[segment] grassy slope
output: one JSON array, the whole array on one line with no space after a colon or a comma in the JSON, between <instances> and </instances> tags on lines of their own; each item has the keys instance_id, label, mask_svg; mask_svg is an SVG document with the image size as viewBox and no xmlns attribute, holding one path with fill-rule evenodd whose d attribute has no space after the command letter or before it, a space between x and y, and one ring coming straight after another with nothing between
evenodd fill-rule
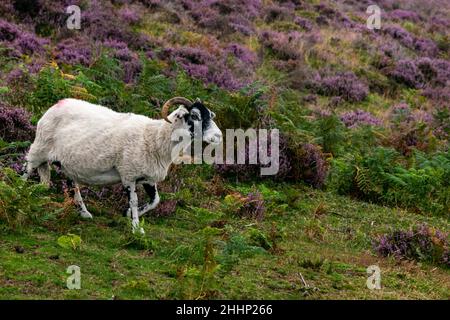
<instances>
[{"instance_id":1,"label":"grassy slope","mask_svg":"<svg viewBox=\"0 0 450 320\"><path fill-rule=\"evenodd\" d=\"M94 216L93 221L82 221L71 206L57 219L42 227L30 225L14 233L0 231L0 298L47 298L130 299L134 298L157 299L186 298L251 298L320 299L339 298L354 299L365 298L396 299L400 298L439 299L450 299L450 270L430 265L376 257L372 250L371 241L376 235L397 228L407 228L421 221L443 230L450 230L448 218L422 216L404 210L373 205L298 185L257 185L263 189L268 213L261 223L232 216L224 211L224 194L220 198L209 192L208 177L195 180L196 172L188 172L187 177L194 179L176 197L183 200L174 216L163 218L146 218L146 235L144 239L132 239L128 220L121 217L120 208L87 199L87 204ZM330 66L341 66L346 70L371 72L366 78L377 76L382 84L389 85L388 79L372 70L369 52L355 50L352 42L358 35L354 32L321 26L319 31L324 40L305 56L306 64L315 68ZM414 89L404 89L393 97L372 92L365 101L353 104L345 103L338 107L338 113L359 108L370 111L382 118L388 107L403 100L414 106L425 104ZM191 30L181 33L179 42L195 46L201 41L208 43L208 36L195 29L159 21L158 14L147 13L140 30L153 36L165 39L170 30ZM257 76L276 86L287 75L274 69L268 59L256 71ZM372 291L366 288L366 268L373 264L379 265L382 272L382 291ZM82 290L70 290L66 289L67 267L73 264L80 266L82 274ZM57 243L58 237L68 233L80 235L83 241L81 249L77 251L61 248ZM272 250L265 250L255 244L250 237L256 230L277 244ZM318 97L318 102L304 107L326 109L330 98ZM295 123L297 108L297 102L294 107L283 106L283 115L289 116ZM244 37L243 42L256 51L259 45L255 37ZM65 200L55 192L50 192L53 201L61 203ZM274 28L260 21L257 26L260 30ZM231 189L241 189L251 186L227 185ZM209 225L220 226L225 221L225 226L218 229L207 229ZM298 93L291 101L299 101L303 93ZM305 288L300 277L303 276L310 288ZM24 253L17 253L16 246L23 247ZM205 238L205 232L216 233L209 238ZM268 246L263 240L258 245ZM137 109L125 111L143 112ZM303 13L317 15L312 11Z\"/></svg>"},{"instance_id":2,"label":"grassy slope","mask_svg":"<svg viewBox=\"0 0 450 320\"><path fill-rule=\"evenodd\" d=\"M0 298L36 298L128 299L132 298L149 299L187 298L324 299L450 299L450 270L427 265L376 257L371 249L371 237L395 227L408 227L419 221L444 230L450 229L445 218L419 216L409 212L360 202L301 186L262 186L268 206L266 217L261 223L236 217L223 213L221 199L209 194L204 201L190 200L171 217L161 218L150 217L146 219L146 241L130 238L128 221L112 208L97 210L89 203L91 210L97 214L93 221L81 221L73 208L45 228L37 227L2 235L0 245ZM382 291L372 291L366 288L366 268L373 264L379 265L382 272ZM66 268L73 264L80 266L82 275L82 290L68 290L65 285L67 276ZM80 250L63 249L57 243L58 237L68 232L80 235L83 243ZM270 250L249 246L256 226L274 247ZM215 231L209 241L205 241L205 227L212 225L219 226L218 221L227 223L219 229L206 229ZM237 243L233 255L224 253L233 243ZM305 288L301 280L302 274L310 288ZM25 252L17 253L15 246L22 246ZM210 270L204 279L201 275L201 270ZM273 229L274 221L278 229Z\"/></svg>"}]
</instances>

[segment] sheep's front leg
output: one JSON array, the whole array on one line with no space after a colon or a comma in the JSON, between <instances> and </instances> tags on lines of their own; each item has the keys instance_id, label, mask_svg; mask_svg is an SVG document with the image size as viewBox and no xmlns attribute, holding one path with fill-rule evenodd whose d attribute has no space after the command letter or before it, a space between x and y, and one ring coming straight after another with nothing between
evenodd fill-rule
<instances>
[{"instance_id":1,"label":"sheep's front leg","mask_svg":"<svg viewBox=\"0 0 450 320\"><path fill-rule=\"evenodd\" d=\"M132 230L134 234L138 230L141 234L145 234L143 228L139 226L138 204L138 199L136 191L136 183L134 182L126 186L129 198L129 204L131 213L132 225Z\"/></svg>"},{"instance_id":2,"label":"sheep's front leg","mask_svg":"<svg viewBox=\"0 0 450 320\"><path fill-rule=\"evenodd\" d=\"M144 205L139 207L138 210L138 216L140 217L157 206L160 200L160 198L157 189L156 184L150 183L143 183L143 186L146 192L150 199L150 201ZM127 217L131 217L131 209L128 209L126 213Z\"/></svg>"}]
</instances>

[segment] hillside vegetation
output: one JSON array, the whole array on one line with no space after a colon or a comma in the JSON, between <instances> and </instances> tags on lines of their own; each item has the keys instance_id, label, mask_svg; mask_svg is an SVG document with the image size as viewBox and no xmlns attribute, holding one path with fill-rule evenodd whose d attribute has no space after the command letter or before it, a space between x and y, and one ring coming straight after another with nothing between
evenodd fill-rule
<instances>
[{"instance_id":1,"label":"hillside vegetation","mask_svg":"<svg viewBox=\"0 0 450 320\"><path fill-rule=\"evenodd\" d=\"M443 0L424 1L238 0L108 0L6 0L0 2L0 299L341 299L450 299L450 40L450 2ZM260 177L260 165L172 165L168 178L158 186L163 201L144 218L145 237L130 234L131 222L121 215L128 205L122 186L84 187L82 193L93 220L81 220L71 198L67 179L55 166L50 188L41 185L36 174L27 182L22 181L25 155L34 138L37 120L58 100L72 96L122 112L132 112L159 119L162 104L172 96L199 97L217 114L216 121L220 128L280 129L280 167L277 175ZM381 29L368 30L366 8L375 2L381 9ZM66 289L67 266L81 267L81 290ZM366 268L377 264L381 270L381 290L368 290ZM81 9L81 29L68 30L66 7L75 4ZM139 189L140 200L146 198Z\"/></svg>"}]
</instances>

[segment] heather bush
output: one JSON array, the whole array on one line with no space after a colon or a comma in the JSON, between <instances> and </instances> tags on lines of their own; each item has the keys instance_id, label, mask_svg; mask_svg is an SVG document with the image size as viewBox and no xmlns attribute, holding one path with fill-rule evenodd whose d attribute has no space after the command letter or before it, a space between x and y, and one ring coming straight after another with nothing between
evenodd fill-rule
<instances>
[{"instance_id":1,"label":"heather bush","mask_svg":"<svg viewBox=\"0 0 450 320\"><path fill-rule=\"evenodd\" d=\"M408 50L403 47L399 44L395 42L390 42L386 43L382 40L378 38L377 45L377 49L371 48L367 50L370 57L370 64L375 67L374 73L378 76L386 76L389 72L395 66L396 62L409 57ZM371 70L366 70L369 72Z\"/></svg>"},{"instance_id":2,"label":"heather bush","mask_svg":"<svg viewBox=\"0 0 450 320\"><path fill-rule=\"evenodd\" d=\"M445 52L449 49L448 36L445 35L446 29L447 31L450 26L450 19L436 16L431 16L433 17L429 18L427 22L428 22L427 31L430 32L437 34L437 36L435 39L440 50L444 51Z\"/></svg>"},{"instance_id":3,"label":"heather bush","mask_svg":"<svg viewBox=\"0 0 450 320\"><path fill-rule=\"evenodd\" d=\"M432 131L435 125L432 115L422 110L413 110L405 103L401 103L391 108L389 116L391 131L389 139L391 145L404 155L409 155L416 149L424 151L433 151L436 147L436 139L432 133Z\"/></svg>"},{"instance_id":4,"label":"heather bush","mask_svg":"<svg viewBox=\"0 0 450 320\"><path fill-rule=\"evenodd\" d=\"M418 53L426 56L433 57L437 55L439 51L438 45L432 40L428 38L419 38L412 35L403 28L393 25L383 28L385 33L389 35L393 38L397 40L401 44L407 48L414 50Z\"/></svg>"},{"instance_id":5,"label":"heather bush","mask_svg":"<svg viewBox=\"0 0 450 320\"><path fill-rule=\"evenodd\" d=\"M1 19L0 22L0 41L5 41L12 42L18 38L20 38L19 37L21 33L20 29L16 25L9 22L5 20Z\"/></svg>"},{"instance_id":6,"label":"heather bush","mask_svg":"<svg viewBox=\"0 0 450 320\"><path fill-rule=\"evenodd\" d=\"M189 11L194 20L200 27L216 32L222 36L232 33L237 32L247 35L253 34L254 30L251 20L257 16L261 9L261 1L257 0L247 1L239 0L235 0L224 2L203 0L198 2L190 1L183 1L183 7Z\"/></svg>"},{"instance_id":7,"label":"heather bush","mask_svg":"<svg viewBox=\"0 0 450 320\"><path fill-rule=\"evenodd\" d=\"M293 32L285 33L273 31L263 31L259 37L262 46L270 50L274 55L276 57L282 60L297 59L301 57L300 42L300 34L297 32Z\"/></svg>"},{"instance_id":8,"label":"heather bush","mask_svg":"<svg viewBox=\"0 0 450 320\"><path fill-rule=\"evenodd\" d=\"M216 172L220 175L227 178L234 178L240 181L252 181L260 179L270 179L282 181L302 181L316 188L321 188L325 181L328 169L328 165L325 156L319 147L315 145L307 143L295 143L291 142L289 146L287 137L281 136L279 143L279 154L278 161L279 171L273 176L260 176L261 168L266 166L261 164L249 164L249 155L252 150L246 145L244 153L245 164L218 164L214 165ZM268 153L270 157L272 151L270 147L270 138L268 144Z\"/></svg>"},{"instance_id":9,"label":"heather bush","mask_svg":"<svg viewBox=\"0 0 450 320\"><path fill-rule=\"evenodd\" d=\"M450 88L448 87L439 87L435 88L426 86L428 87L423 89L421 94L425 97L433 101L436 101L442 103L447 103L450 99Z\"/></svg>"},{"instance_id":10,"label":"heather bush","mask_svg":"<svg viewBox=\"0 0 450 320\"><path fill-rule=\"evenodd\" d=\"M156 216L157 217L167 217L172 216L175 212L177 207L178 201L173 199L174 200L169 200L161 201L152 213L152 215Z\"/></svg>"},{"instance_id":11,"label":"heather bush","mask_svg":"<svg viewBox=\"0 0 450 320\"><path fill-rule=\"evenodd\" d=\"M314 80L313 86L316 92L324 95L331 96L338 96L347 101L352 102L358 102L364 100L368 94L369 90L366 84L360 80L358 78L354 73L350 72L339 72L335 75L322 77L318 74Z\"/></svg>"},{"instance_id":12,"label":"heather bush","mask_svg":"<svg viewBox=\"0 0 450 320\"><path fill-rule=\"evenodd\" d=\"M449 266L450 266L450 250L446 250L446 252L445 250L442 256L442 261L444 265Z\"/></svg>"},{"instance_id":13,"label":"heather bush","mask_svg":"<svg viewBox=\"0 0 450 320\"><path fill-rule=\"evenodd\" d=\"M26 111L24 109L7 107L6 105L0 102L0 138L5 141L9 142L16 141L29 141L33 140L35 128L30 121L30 114Z\"/></svg>"},{"instance_id":14,"label":"heather bush","mask_svg":"<svg viewBox=\"0 0 450 320\"><path fill-rule=\"evenodd\" d=\"M104 41L111 39L124 42L131 45L132 42L136 39L136 35L132 31L130 27L120 17L115 11L111 3L97 0L91 0L87 8L83 11L81 24L84 26L82 30L85 35L96 41Z\"/></svg>"},{"instance_id":15,"label":"heather bush","mask_svg":"<svg viewBox=\"0 0 450 320\"><path fill-rule=\"evenodd\" d=\"M83 0L62 0L58 1L46 0L33 1L27 0L13 0L13 6L15 11L14 14L18 16L25 23L30 24L34 24L36 33L43 36L49 36L53 33L60 32L66 21L67 17L65 14L65 8L70 5L77 5L84 9Z\"/></svg>"},{"instance_id":16,"label":"heather bush","mask_svg":"<svg viewBox=\"0 0 450 320\"><path fill-rule=\"evenodd\" d=\"M426 56L433 57L437 55L439 50L438 47L433 40L425 38L418 38L414 40L414 49L420 53Z\"/></svg>"},{"instance_id":17,"label":"heather bush","mask_svg":"<svg viewBox=\"0 0 450 320\"><path fill-rule=\"evenodd\" d=\"M293 18L292 17L292 11L288 8L284 6L272 5L270 5L264 8L264 18L267 23L269 23L280 20Z\"/></svg>"},{"instance_id":18,"label":"heather bush","mask_svg":"<svg viewBox=\"0 0 450 320\"><path fill-rule=\"evenodd\" d=\"M140 0L140 2L144 4L147 7L154 9L160 7L162 5L161 0ZM131 1L122 0L120 1L125 1L123 2L127 3Z\"/></svg>"},{"instance_id":19,"label":"heather bush","mask_svg":"<svg viewBox=\"0 0 450 320\"><path fill-rule=\"evenodd\" d=\"M341 121L349 128L354 128L361 125L365 125L380 126L382 125L382 121L371 114L371 113L359 109L355 111L350 111L342 114L340 117Z\"/></svg>"},{"instance_id":20,"label":"heather bush","mask_svg":"<svg viewBox=\"0 0 450 320\"><path fill-rule=\"evenodd\" d=\"M318 12L326 17L331 19L332 18L337 14L337 11L323 3L322 3L314 6L315 10L319 11Z\"/></svg>"},{"instance_id":21,"label":"heather bush","mask_svg":"<svg viewBox=\"0 0 450 320\"><path fill-rule=\"evenodd\" d=\"M448 258L450 250L448 240L448 235L440 230L430 227L425 224L415 226L412 230L396 230L380 236L374 240L374 248L377 253L382 256L393 256L398 259L404 259L422 261L439 264L450 267Z\"/></svg>"},{"instance_id":22,"label":"heather bush","mask_svg":"<svg viewBox=\"0 0 450 320\"><path fill-rule=\"evenodd\" d=\"M253 218L259 221L263 220L265 211L264 201L261 194L257 191L249 193L243 200L243 204L239 211L239 216L249 217Z\"/></svg>"},{"instance_id":23,"label":"heather bush","mask_svg":"<svg viewBox=\"0 0 450 320\"><path fill-rule=\"evenodd\" d=\"M198 26L214 33L221 37L235 33L240 33L244 35L250 35L254 33L254 28L251 22L251 18L242 11L238 11L239 7L230 3L228 4L218 2L208 6L204 6L200 3L196 4L190 12L191 15Z\"/></svg>"},{"instance_id":24,"label":"heather bush","mask_svg":"<svg viewBox=\"0 0 450 320\"><path fill-rule=\"evenodd\" d=\"M69 38L62 41L56 46L55 51L55 57L58 62L70 65L76 65L80 64L86 66L90 65L94 57L92 48L86 39L78 38Z\"/></svg>"},{"instance_id":25,"label":"heather bush","mask_svg":"<svg viewBox=\"0 0 450 320\"><path fill-rule=\"evenodd\" d=\"M127 43L115 40L108 40L104 42L103 41L103 45L111 49L112 49L112 57L118 60L120 63L124 73L123 79L125 83L130 83L135 80L142 69L142 65L139 56L134 52L129 49Z\"/></svg>"},{"instance_id":26,"label":"heather bush","mask_svg":"<svg viewBox=\"0 0 450 320\"><path fill-rule=\"evenodd\" d=\"M17 174L22 175L24 172L26 163L25 159L25 155L31 143L29 140L21 141L7 142L0 138L0 167L8 168L8 167L15 171Z\"/></svg>"},{"instance_id":27,"label":"heather bush","mask_svg":"<svg viewBox=\"0 0 450 320\"><path fill-rule=\"evenodd\" d=\"M260 179L271 179L282 180L288 178L292 168L288 149L286 137L280 137L279 146L279 157L278 162L279 170L275 176L261 176L260 174L261 168L266 166L261 164L249 164L249 160L250 152L256 153L258 149L258 144L256 150L252 150L249 148L249 144L246 144L244 150L239 150L240 154L236 154L236 159L241 155L245 160L245 164L215 164L214 166L217 173L223 177L230 178L234 178L240 181L250 181ZM267 150L269 157L272 151L270 147L270 142L268 142L268 148ZM270 141L270 135L268 140Z\"/></svg>"},{"instance_id":28,"label":"heather bush","mask_svg":"<svg viewBox=\"0 0 450 320\"><path fill-rule=\"evenodd\" d=\"M414 61L409 59L403 59L398 62L393 69L387 74L392 78L398 82L406 85L413 88L421 88L423 85L423 76L420 70L416 65Z\"/></svg>"},{"instance_id":29,"label":"heather bush","mask_svg":"<svg viewBox=\"0 0 450 320\"><path fill-rule=\"evenodd\" d=\"M411 116L413 111L411 108L407 103L403 102L400 103L392 106L390 110L389 111L389 118L393 123L410 122L415 119Z\"/></svg>"},{"instance_id":30,"label":"heather bush","mask_svg":"<svg viewBox=\"0 0 450 320\"><path fill-rule=\"evenodd\" d=\"M390 12L389 15L392 19L401 20L407 20L415 22L419 22L421 19L420 15L417 13L413 11L407 10L397 9Z\"/></svg>"},{"instance_id":31,"label":"heather bush","mask_svg":"<svg viewBox=\"0 0 450 320\"><path fill-rule=\"evenodd\" d=\"M317 145L306 143L297 148L292 151L293 155L290 162L291 168L291 176L294 181L303 181L315 188L322 188L325 182L328 172L328 163L322 151Z\"/></svg>"},{"instance_id":32,"label":"heather bush","mask_svg":"<svg viewBox=\"0 0 450 320\"><path fill-rule=\"evenodd\" d=\"M310 67L301 60L290 60L286 62L284 61L278 61L274 62L274 66L278 69L283 71L287 73L287 84L290 88L304 92L311 96L318 97L310 93L315 93L314 87L316 83L315 80L317 79L316 75L317 73L314 69Z\"/></svg>"},{"instance_id":33,"label":"heather bush","mask_svg":"<svg viewBox=\"0 0 450 320\"><path fill-rule=\"evenodd\" d=\"M381 45L380 50L383 54L385 56L389 58L386 62L384 66L386 66L393 60L400 60L405 57L404 49L399 45L396 43L384 43L382 44Z\"/></svg>"},{"instance_id":34,"label":"heather bush","mask_svg":"<svg viewBox=\"0 0 450 320\"><path fill-rule=\"evenodd\" d=\"M256 191L252 191L245 196L237 192L227 195L224 202L226 207L224 210L240 217L244 217L254 219L261 222L264 218L265 208L264 204L264 200L260 192Z\"/></svg>"},{"instance_id":35,"label":"heather bush","mask_svg":"<svg viewBox=\"0 0 450 320\"><path fill-rule=\"evenodd\" d=\"M342 27L347 28L354 28L358 26L345 14L340 11L333 8L322 3L314 6L314 10L319 14L316 18L316 23L320 25L327 25L331 24L337 27L342 28ZM364 28L360 28L360 32L364 30Z\"/></svg>"},{"instance_id":36,"label":"heather bush","mask_svg":"<svg viewBox=\"0 0 450 320\"><path fill-rule=\"evenodd\" d=\"M225 52L231 54L244 63L247 68L257 63L257 55L246 47L238 43L231 43L225 48Z\"/></svg>"},{"instance_id":37,"label":"heather bush","mask_svg":"<svg viewBox=\"0 0 450 320\"><path fill-rule=\"evenodd\" d=\"M328 26L330 23L329 19L324 15L320 15L316 17L315 22L320 26Z\"/></svg>"},{"instance_id":38,"label":"heather bush","mask_svg":"<svg viewBox=\"0 0 450 320\"><path fill-rule=\"evenodd\" d=\"M424 81L430 86L447 86L450 82L450 62L442 59L431 59L427 57L423 57L415 60L416 67L421 71Z\"/></svg>"},{"instance_id":39,"label":"heather bush","mask_svg":"<svg viewBox=\"0 0 450 320\"><path fill-rule=\"evenodd\" d=\"M219 31L222 25L228 25L226 17L222 16L212 8L199 8L191 12L194 19L200 27L205 28L210 30Z\"/></svg>"},{"instance_id":40,"label":"heather bush","mask_svg":"<svg viewBox=\"0 0 450 320\"><path fill-rule=\"evenodd\" d=\"M148 35L142 32L137 32L139 33L135 33L124 41L122 42L126 42L129 48L137 52L137 53L141 52L145 52L146 54L151 56L153 53L152 51L163 46L163 43L158 39L154 37ZM111 39L107 39L107 41Z\"/></svg>"},{"instance_id":41,"label":"heather bush","mask_svg":"<svg viewBox=\"0 0 450 320\"><path fill-rule=\"evenodd\" d=\"M23 33L16 41L16 46L21 53L25 55L31 55L35 53L40 53L44 52L44 46L49 42L46 40L38 37L33 34L29 33Z\"/></svg>"},{"instance_id":42,"label":"heather bush","mask_svg":"<svg viewBox=\"0 0 450 320\"><path fill-rule=\"evenodd\" d=\"M228 23L229 27L235 32L241 33L242 34L248 36L252 35L255 32L253 27L251 23L246 19L239 16L234 16L236 17L231 17L229 22Z\"/></svg>"},{"instance_id":43,"label":"heather bush","mask_svg":"<svg viewBox=\"0 0 450 320\"><path fill-rule=\"evenodd\" d=\"M126 5L121 8L118 12L119 18L128 24L135 24L139 23L142 18L142 13L140 8L136 6L130 6Z\"/></svg>"},{"instance_id":44,"label":"heather bush","mask_svg":"<svg viewBox=\"0 0 450 320\"><path fill-rule=\"evenodd\" d=\"M31 94L35 87L33 82L34 74L30 70L30 65L20 63L20 64L11 63L8 67L4 64L3 75L0 75L0 105L2 103L19 108L28 109ZM0 65L2 62L0 57L0 59Z\"/></svg>"},{"instance_id":45,"label":"heather bush","mask_svg":"<svg viewBox=\"0 0 450 320\"><path fill-rule=\"evenodd\" d=\"M413 48L414 42L414 36L412 36L409 32L402 28L394 25L390 25L392 26L387 26L383 28L384 32L389 35L394 39L398 40L404 46L409 48Z\"/></svg>"},{"instance_id":46,"label":"heather bush","mask_svg":"<svg viewBox=\"0 0 450 320\"><path fill-rule=\"evenodd\" d=\"M9 16L7 15L14 11L14 6L11 0L7 0L0 2L0 16L5 17Z\"/></svg>"},{"instance_id":47,"label":"heather bush","mask_svg":"<svg viewBox=\"0 0 450 320\"><path fill-rule=\"evenodd\" d=\"M21 175L24 173L25 173L26 167L26 163L25 154L21 154L21 155L14 157L14 154L13 156L9 155L8 154L9 158L3 159L2 163L3 162L10 162L8 166L18 174ZM13 158L16 158L14 161Z\"/></svg>"},{"instance_id":48,"label":"heather bush","mask_svg":"<svg viewBox=\"0 0 450 320\"><path fill-rule=\"evenodd\" d=\"M294 18L294 22L301 27L306 31L311 31L313 28L313 24L310 20L297 16Z\"/></svg>"},{"instance_id":49,"label":"heather bush","mask_svg":"<svg viewBox=\"0 0 450 320\"><path fill-rule=\"evenodd\" d=\"M418 68L421 72L425 81L432 81L437 75L438 70L436 68L433 62L430 58L421 58L414 62Z\"/></svg>"},{"instance_id":50,"label":"heather bush","mask_svg":"<svg viewBox=\"0 0 450 320\"><path fill-rule=\"evenodd\" d=\"M423 57L414 60L410 59L404 59L399 61L392 70L388 71L388 75L397 81L413 88L423 88L426 90L433 90L433 87L447 86L450 78L450 64L448 61L441 59L432 59L427 57Z\"/></svg>"},{"instance_id":51,"label":"heather bush","mask_svg":"<svg viewBox=\"0 0 450 320\"><path fill-rule=\"evenodd\" d=\"M12 55L32 55L35 53L44 53L44 46L50 42L48 40L38 37L34 34L23 30L19 26L2 19L0 19L0 43L4 44L12 50Z\"/></svg>"},{"instance_id":52,"label":"heather bush","mask_svg":"<svg viewBox=\"0 0 450 320\"><path fill-rule=\"evenodd\" d=\"M200 80L207 84L215 84L221 88L233 91L240 89L248 83L251 76L251 65L243 61L249 61L249 59L255 61L256 58L248 51L244 47L231 44L229 47L224 50L217 48L215 53L211 53L203 48L190 47L170 48L165 49L161 56L163 58L175 61L186 71L189 76ZM234 65L228 58L230 54L235 55L237 59L242 62ZM249 69L243 68L244 64Z\"/></svg>"}]
</instances>

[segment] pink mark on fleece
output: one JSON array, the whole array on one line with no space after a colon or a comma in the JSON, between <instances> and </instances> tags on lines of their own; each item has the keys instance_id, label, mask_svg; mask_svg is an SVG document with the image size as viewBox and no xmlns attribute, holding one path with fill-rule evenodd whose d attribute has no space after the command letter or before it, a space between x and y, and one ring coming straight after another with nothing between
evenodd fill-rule
<instances>
[{"instance_id":1,"label":"pink mark on fleece","mask_svg":"<svg viewBox=\"0 0 450 320\"><path fill-rule=\"evenodd\" d=\"M67 103L67 99L61 99L63 100L59 100L55 106L56 107L61 107Z\"/></svg>"}]
</instances>

